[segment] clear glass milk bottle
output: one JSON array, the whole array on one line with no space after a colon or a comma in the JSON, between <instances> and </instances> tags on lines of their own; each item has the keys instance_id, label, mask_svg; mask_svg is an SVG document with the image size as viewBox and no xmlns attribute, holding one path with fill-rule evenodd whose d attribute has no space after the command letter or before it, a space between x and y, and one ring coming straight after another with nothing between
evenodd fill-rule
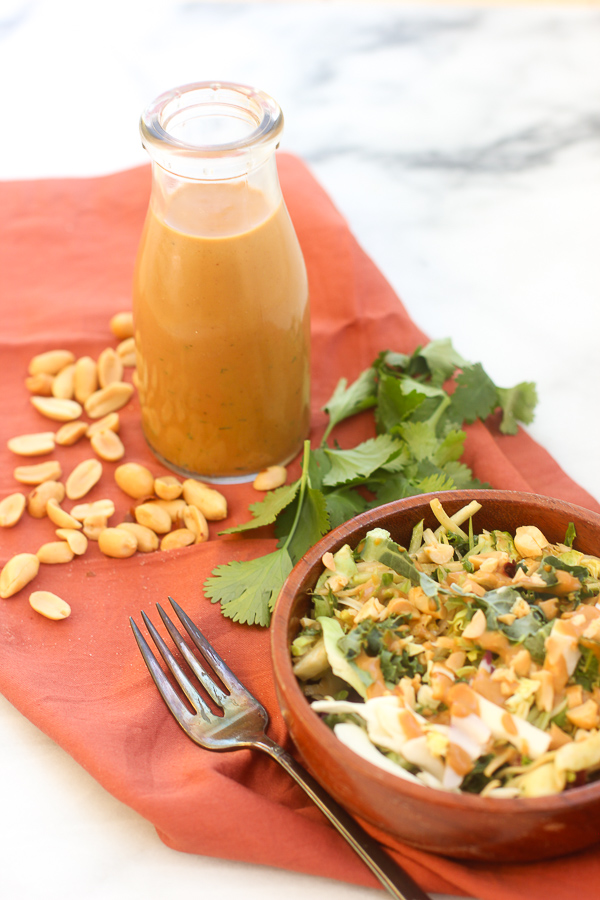
<instances>
[{"instance_id":1,"label":"clear glass milk bottle","mask_svg":"<svg viewBox=\"0 0 600 900\"><path fill-rule=\"evenodd\" d=\"M286 464L298 453L309 429L309 304L306 271L300 247L281 193L274 157L284 123L280 108L268 95L244 86L227 83L196 83L160 95L142 115L140 126L143 143L152 160L152 186L149 207L136 261L133 300L138 385L144 436L157 457L177 473L219 481L248 481L258 470L273 464Z\"/></svg>"}]
</instances>

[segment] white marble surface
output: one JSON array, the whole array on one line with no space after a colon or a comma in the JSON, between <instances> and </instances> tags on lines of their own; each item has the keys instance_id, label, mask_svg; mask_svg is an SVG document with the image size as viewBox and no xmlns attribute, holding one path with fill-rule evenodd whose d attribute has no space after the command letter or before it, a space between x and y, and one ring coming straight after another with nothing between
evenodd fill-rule
<instances>
[{"instance_id":1,"label":"white marble surface","mask_svg":"<svg viewBox=\"0 0 600 900\"><path fill-rule=\"evenodd\" d=\"M73 0L0 0L0 82L3 86L0 179L103 174L146 161L136 130L141 107L166 88L194 80L223 79L255 84L277 97L287 117L283 148L303 157L348 219L355 234L402 297L413 318L432 337L451 336L462 355L482 363L500 385L535 380L541 400L530 433L552 453L566 471L600 500L600 397L598 224L600 203L600 10L587 7L479 8L336 2L284 3L179 3L154 0L106 0L93 6ZM216 896L225 900L279 896L299 900L309 892L323 900L373 900L382 893L273 870L175 854L160 843L149 824L107 794L65 754L0 698L0 754L2 875L0 893L7 898L146 898Z\"/></svg>"}]
</instances>

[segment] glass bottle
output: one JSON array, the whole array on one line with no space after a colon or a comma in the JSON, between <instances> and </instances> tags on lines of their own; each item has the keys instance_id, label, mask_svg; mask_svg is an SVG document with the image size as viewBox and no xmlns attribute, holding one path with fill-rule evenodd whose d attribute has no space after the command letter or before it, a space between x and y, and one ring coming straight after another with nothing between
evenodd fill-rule
<instances>
[{"instance_id":1,"label":"glass bottle","mask_svg":"<svg viewBox=\"0 0 600 900\"><path fill-rule=\"evenodd\" d=\"M309 303L306 271L300 247L281 193L274 156L284 123L280 108L267 94L238 84L205 82L183 86L159 96L142 114L140 125L143 144L152 159L152 184L150 200L135 267L133 299L138 386L144 436L157 457L178 474L222 482L251 480L258 470L274 464L286 464L298 453L309 430Z\"/></svg>"}]
</instances>

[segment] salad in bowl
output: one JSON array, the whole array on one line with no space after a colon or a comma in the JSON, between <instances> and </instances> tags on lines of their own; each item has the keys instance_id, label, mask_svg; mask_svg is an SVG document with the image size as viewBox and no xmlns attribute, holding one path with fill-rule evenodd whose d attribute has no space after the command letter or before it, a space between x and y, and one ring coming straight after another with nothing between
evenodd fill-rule
<instances>
[{"instance_id":1,"label":"salad in bowl","mask_svg":"<svg viewBox=\"0 0 600 900\"><path fill-rule=\"evenodd\" d=\"M537 525L526 520L512 531L476 527L481 503L474 499L449 516L438 497L428 503L438 527L424 527L424 519L414 521L409 545L401 547L386 528L374 527L354 547L347 543L322 555L322 570L291 646L293 671L311 705L344 745L366 760L404 780L444 791L500 799L548 797L600 778L600 558L578 551L575 528L570 522L561 541L551 543Z\"/></svg>"}]
</instances>

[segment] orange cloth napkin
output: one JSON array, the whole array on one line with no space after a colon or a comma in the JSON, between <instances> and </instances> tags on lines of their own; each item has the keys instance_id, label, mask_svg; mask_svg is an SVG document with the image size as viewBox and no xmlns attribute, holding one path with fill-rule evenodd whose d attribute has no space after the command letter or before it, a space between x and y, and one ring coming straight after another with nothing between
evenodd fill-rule
<instances>
[{"instance_id":1,"label":"orange cloth napkin","mask_svg":"<svg viewBox=\"0 0 600 900\"><path fill-rule=\"evenodd\" d=\"M119 562L103 557L93 543L85 556L65 565L43 566L31 589L53 590L72 604L72 617L56 624L37 615L27 603L28 590L0 603L0 688L11 703L83 765L107 790L152 822L164 842L178 850L281 867L367 885L377 882L291 780L270 759L249 751L221 754L200 750L180 732L150 680L127 622L171 594L201 626L230 665L270 711L272 737L293 751L277 706L271 671L268 631L234 624L202 596L202 583L215 565L268 552L275 546L273 538L218 538L219 523L211 525L211 541L180 551L140 555ZM10 435L49 430L49 423L30 406L23 380L32 355L59 346L96 358L105 345L116 345L107 325L114 312L129 308L132 268L148 200L151 173L144 167L101 178L0 184L0 233L2 390L0 424L0 498L18 489L11 472L18 462L5 447ZM301 162L290 156L279 156L281 184L305 254L311 287L313 324L313 437L318 437L326 419L320 410L342 375L350 381L385 348L408 352L427 339L414 325L387 282L357 244L341 216ZM595 849L565 859L526 866L468 864L436 858L381 838L427 890L476 896L482 900L570 900L576 890L580 898L596 896L600 866ZM515 437L502 437L492 423L469 428L468 459L478 477L494 486L549 494L598 510L598 503L565 475L551 457L522 431ZM50 520L26 518L12 529L2 529L0 564L17 552L34 552L54 535ZM146 447L140 431L137 398L120 413L127 459L144 463L157 474L164 472ZM112 497L116 505L115 524L128 513L129 501L113 483L114 464L104 463L104 477L88 498ZM224 487L231 508L229 525L246 520L256 492L248 485ZM373 433L370 416L365 414L337 429L339 442L347 447ZM71 447L60 447L54 452L66 476L79 461L92 455L86 439Z\"/></svg>"}]
</instances>

